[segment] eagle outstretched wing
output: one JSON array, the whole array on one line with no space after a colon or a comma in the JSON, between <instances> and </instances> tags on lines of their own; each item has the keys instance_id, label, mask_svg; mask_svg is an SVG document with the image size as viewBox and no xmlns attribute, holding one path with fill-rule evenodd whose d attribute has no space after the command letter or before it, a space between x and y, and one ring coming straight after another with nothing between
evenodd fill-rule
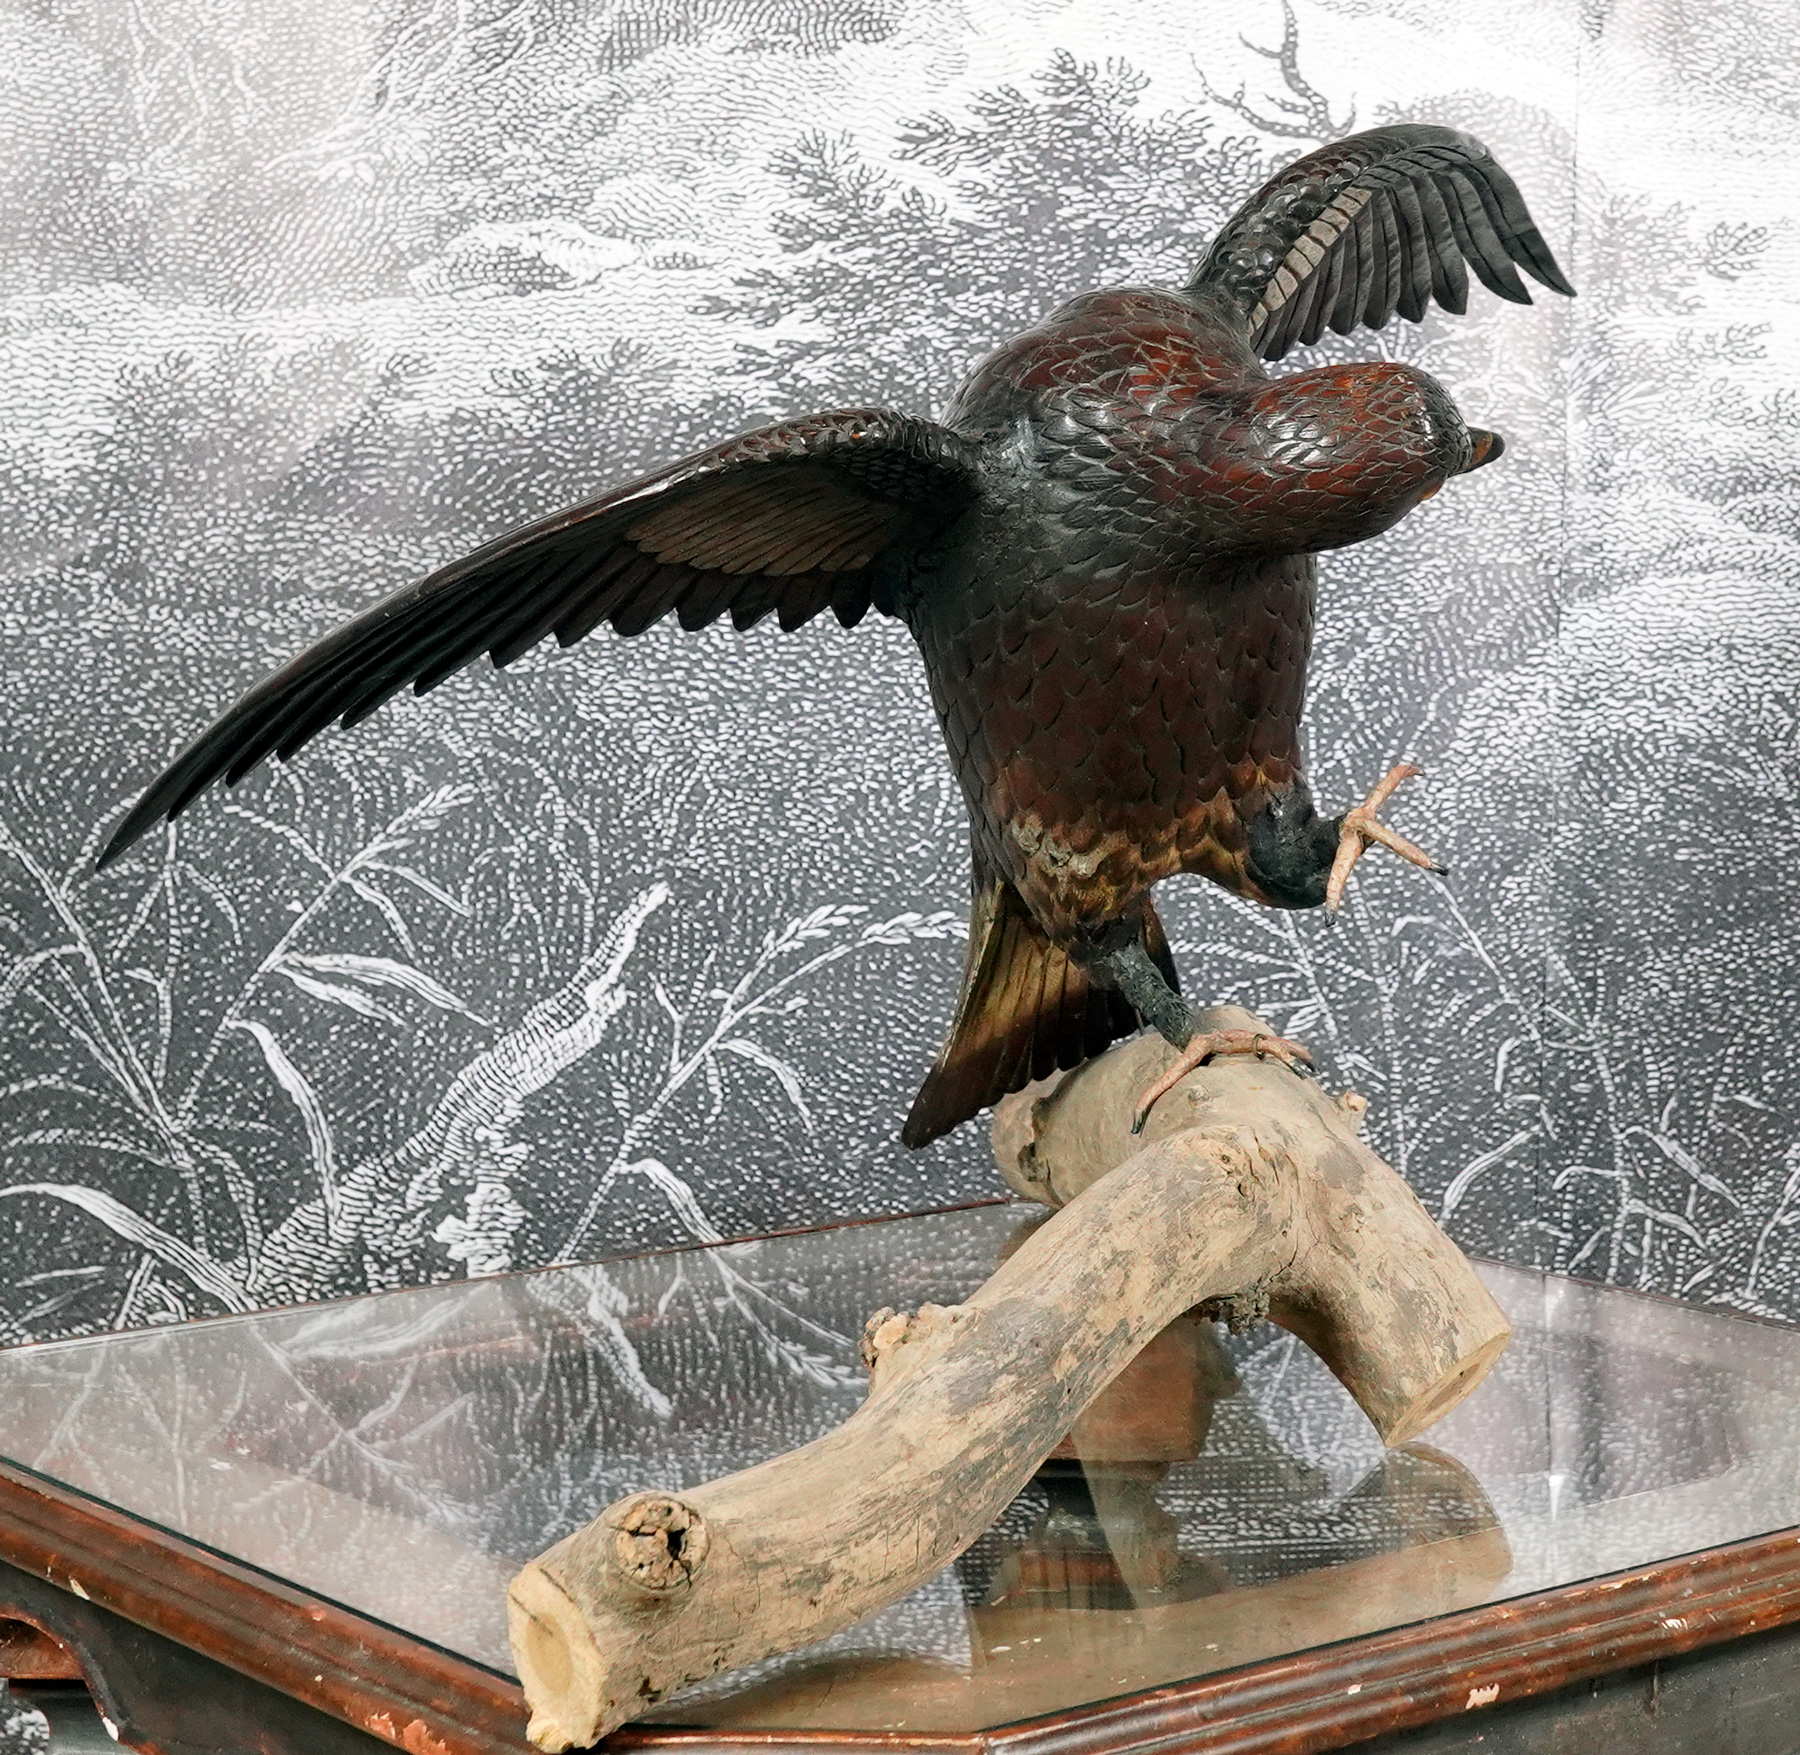
<instances>
[{"instance_id":1,"label":"eagle outstretched wing","mask_svg":"<svg viewBox=\"0 0 1800 1755\"><path fill-rule=\"evenodd\" d=\"M1345 335L1360 325L1378 329L1397 314L1418 322L1431 299L1455 314L1466 310L1469 268L1493 292L1513 302L1532 302L1518 269L1559 293L1574 295L1513 181L1480 141L1455 129L1408 123L1369 130L1316 150L1294 162L1258 191L1221 230L1186 290L1220 289L1242 308L1250 328L1252 347L1265 359L1280 359L1294 344L1313 344L1327 327Z\"/></svg>"},{"instance_id":2,"label":"eagle outstretched wing","mask_svg":"<svg viewBox=\"0 0 1800 1755\"><path fill-rule=\"evenodd\" d=\"M829 607L846 627L882 603L887 564L930 542L978 493L978 450L929 420L870 408L822 413L752 431L598 498L518 529L378 603L261 682L180 754L119 825L99 861L107 865L158 820L172 818L217 779L232 784L272 754L287 760L333 720L353 726L407 684L421 694L486 652L501 667L552 633L567 647L606 621L621 635L638 634L673 610L683 628L699 629L727 614L741 630L772 614L792 630Z\"/></svg>"}]
</instances>

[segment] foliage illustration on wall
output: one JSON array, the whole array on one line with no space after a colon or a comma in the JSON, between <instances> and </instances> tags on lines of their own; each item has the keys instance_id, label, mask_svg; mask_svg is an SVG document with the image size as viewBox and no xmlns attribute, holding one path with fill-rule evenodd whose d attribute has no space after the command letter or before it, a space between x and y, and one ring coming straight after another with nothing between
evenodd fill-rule
<instances>
[{"instance_id":1,"label":"foliage illustration on wall","mask_svg":"<svg viewBox=\"0 0 1800 1755\"><path fill-rule=\"evenodd\" d=\"M102 878L91 853L136 786L237 688L373 597L500 529L765 418L870 400L934 413L978 354L1089 285L1183 276L1220 220L1271 167L1350 127L1411 117L1471 128L1517 171L1582 297L1326 341L1315 358L1406 358L1445 379L1472 420L1506 432L1507 459L1375 545L1326 558L1308 733L1320 802L1341 810L1358 778L1409 755L1429 773L1402 820L1454 868L1434 885L1368 872L1336 928L1176 884L1165 909L1190 991L1251 1004L1370 1097L1381 1146L1472 1248L1764 1311L1800 1309L1800 1083L1782 1049L1796 1022L1798 403L1782 347L1795 227L1711 175L1707 154L1796 129L1794 103L1752 64L1780 19L1757 0L1682 36L1668 8L1513 0L1507 31L1541 39L1546 80L1401 0L1245 1L1223 29L1147 0L1106 21L1083 0L1002 27L939 0L709 0L646 8L339 0L302 54L246 5L159 4L0 13L23 73L8 172L22 221L0 272L8 768L0 799L0 1255L5 1339L154 1321L989 1194L995 1183L977 1127L914 1159L892 1137L950 1003L966 903L962 822L908 643L896 628L686 636L670 628L461 680L203 806ZM1641 172L1608 142L1608 79L1669 116L1667 151ZM1718 64L1698 122L1677 107L1676 41Z\"/></svg>"}]
</instances>

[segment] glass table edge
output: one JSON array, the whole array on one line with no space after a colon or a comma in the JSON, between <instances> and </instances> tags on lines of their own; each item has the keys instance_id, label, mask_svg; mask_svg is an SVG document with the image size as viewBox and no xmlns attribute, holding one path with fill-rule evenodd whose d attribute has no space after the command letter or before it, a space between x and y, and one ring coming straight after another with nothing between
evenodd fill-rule
<instances>
[{"instance_id":1,"label":"glass table edge","mask_svg":"<svg viewBox=\"0 0 1800 1755\"><path fill-rule=\"evenodd\" d=\"M451 1734L432 1746L447 1755L473 1755L495 1749L530 1750L522 1735L526 1712L522 1689L514 1678L15 1462L0 1458L0 1562L352 1725L381 1736L390 1727L426 1720ZM0 1620L7 1616L4 1573L0 1575ZM347 1653L370 1661L347 1663ZM392 1740L407 1748L397 1728Z\"/></svg>"},{"instance_id":2,"label":"glass table edge","mask_svg":"<svg viewBox=\"0 0 1800 1755\"><path fill-rule=\"evenodd\" d=\"M663 1724L626 1726L608 1741L619 1746L709 1748L822 1745L876 1748L1026 1748L1083 1724L1085 1750L1124 1750L1150 1739L1130 1735L1131 1719L1153 1716L1166 1736L1170 1714L1204 1713L1194 1724L1221 1733L1234 1723L1225 1695L1259 1696L1286 1680L1292 1700L1248 1702L1255 1717L1283 1736L1292 1717L1329 1702L1342 1713L1347 1679L1383 1717L1374 1730L1358 1730L1345 1743L1388 1729L1433 1722L1467 1706L1455 1704L1395 1719L1383 1695L1382 1659L1390 1659L1389 1684L1412 1678L1422 1666L1407 1654L1418 1647L1468 1646L1470 1636L1499 1631L1515 1655L1535 1643L1559 1647L1537 1658L1501 1692L1511 1699L1800 1620L1800 1529L1797 1525L1512 1597L1506 1597L1143 1689L962 1731L930 1732ZM487 1717L496 1706L510 1713L522 1751L525 1707L518 1681L502 1672L10 1461L0 1461L0 1559L342 1719L340 1703L234 1651L195 1645L167 1625L178 1617L135 1614L114 1599L137 1594L128 1569L83 1553L81 1589L65 1561L62 1578L36 1558L86 1509L89 1519L112 1526L123 1550L144 1561L176 1556L227 1586L226 1597L325 1611L337 1630L403 1666L422 1657L437 1682ZM1584 1601L1617 1602L1635 1587L1631 1617L1656 1628L1627 1649L1618 1640L1594 1642L1589 1624L1565 1613ZM1710 1567L1722 1572L1711 1593L1741 1592L1739 1610L1690 1617L1659 1612L1684 1600L1683 1577ZM33 1519L37 1544L16 1538L18 1500L27 1493L53 1516ZM1452 1652L1437 1667L1465 1682L1475 1673L1466 1650ZM251 1612L222 1610L214 1616L254 1632L264 1630ZM319 1653L294 1641L292 1649L311 1668ZM380 1682L358 1675L359 1685L387 1699ZM1587 1654L1587 1663L1561 1655L1564 1644ZM1114 1739L1096 1736L1110 1720L1121 1734ZM1416 1685L1402 1691L1415 1708L1422 1705ZM1336 1742L1308 1742L1305 1748L1337 1748Z\"/></svg>"},{"instance_id":3,"label":"glass table edge","mask_svg":"<svg viewBox=\"0 0 1800 1755\"><path fill-rule=\"evenodd\" d=\"M356 1304L441 1293L455 1286L500 1284L592 1267L663 1258L854 1229L863 1229L995 1208L1015 1208L1024 1212L1054 1212L1034 1201L1010 1193L886 1213L858 1214L814 1223L708 1239L693 1238L644 1248L614 1251L570 1261L325 1298L191 1318L176 1324L147 1325L0 1345L0 1361L59 1349L72 1350L119 1341L345 1308ZM1609 1294L1718 1319L1789 1333L1800 1330L1800 1320L1720 1302L1701 1303L1686 1297L1478 1254L1466 1255L1473 1265ZM0 1461L28 1468L2 1451Z\"/></svg>"},{"instance_id":4,"label":"glass table edge","mask_svg":"<svg viewBox=\"0 0 1800 1755\"><path fill-rule=\"evenodd\" d=\"M244 1558L136 1512L131 1511L7 1456L0 1455L0 1562L31 1571L9 1551L6 1517L8 1502L18 1483L9 1477L26 1476L46 1501L75 1501L99 1514L99 1520L125 1525L139 1533L143 1552L179 1553L205 1563L220 1577L238 1576L241 1582L265 1588L269 1602L300 1599L365 1626L379 1629L396 1641L432 1654L442 1661L466 1667L513 1688L519 1684L514 1676L371 1613L309 1588Z\"/></svg>"},{"instance_id":5,"label":"glass table edge","mask_svg":"<svg viewBox=\"0 0 1800 1755\"><path fill-rule=\"evenodd\" d=\"M671 1724L628 1726L614 1736L634 1746L726 1747L824 1743L874 1747L971 1747L1029 1738L1059 1725L1139 1711L1153 1702L1166 1711L1182 1696L1253 1688L1258 1680L1281 1670L1311 1670L1328 1680L1331 1654L1365 1653L1421 1637L1424 1631L1532 1609L1546 1617L1581 1596L1603 1592L1621 1580L1652 1580L1697 1562L1789 1542L1794 1601L1776 1616L1709 1622L1703 1638L1664 1641L1670 1651L1716 1642L1800 1618L1800 1524L1648 1561L1622 1572L1598 1575L1453 1610L1142 1689L964 1731L920 1733L843 1729L799 1730ZM274 1573L0 1453L0 1560L70 1588L46 1570L18 1557L7 1514L22 1484L34 1484L41 1501L86 1506L95 1517L133 1534L139 1553L182 1556L269 1603L311 1603L345 1626L369 1630L397 1662L420 1657L446 1681L458 1676L490 1705L496 1692L514 1706L521 1727L525 1708L517 1679L506 1672ZM854 1216L737 1237L692 1240L593 1257L593 1263L657 1258L768 1240L879 1226L995 1207L1035 1208L1036 1204L1006 1194L930 1207ZM1559 1282L1763 1327L1793 1330L1782 1318L1513 1263L1471 1257L1475 1262L1551 1283ZM242 1322L307 1310L443 1290L460 1281L196 1319L182 1328ZM26 1344L5 1353L99 1344L154 1329L116 1331ZM330 1703L238 1661L231 1667L341 1717ZM89 1599L182 1644L180 1636L95 1595ZM552 1264L482 1279L516 1279L594 1263ZM1645 1661L1636 1657L1591 1667L1582 1674L1599 1674ZM107 1583L106 1567L85 1567L97 1583ZM1208 1715L1209 1729L1230 1720ZM256 1628L255 1616L244 1615L242 1626Z\"/></svg>"},{"instance_id":6,"label":"glass table edge","mask_svg":"<svg viewBox=\"0 0 1800 1755\"><path fill-rule=\"evenodd\" d=\"M344 1308L369 1302L441 1293L458 1286L505 1283L586 1268L690 1254L825 1233L872 1227L999 1207L1040 1210L1036 1203L1010 1193L887 1213L857 1214L815 1223L707 1239L695 1238L642 1248L614 1251L567 1261L362 1292L190 1318L171 1324L149 1324L0 1345L0 1360L58 1349L72 1350L135 1337L161 1335ZM0 1450L0 1461L16 1461Z\"/></svg>"}]
</instances>

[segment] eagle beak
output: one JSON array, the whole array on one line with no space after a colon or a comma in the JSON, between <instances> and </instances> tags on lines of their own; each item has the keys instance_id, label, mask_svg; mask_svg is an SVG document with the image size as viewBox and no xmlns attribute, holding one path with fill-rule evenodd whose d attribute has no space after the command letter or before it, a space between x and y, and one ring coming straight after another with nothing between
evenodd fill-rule
<instances>
[{"instance_id":1,"label":"eagle beak","mask_svg":"<svg viewBox=\"0 0 1800 1755\"><path fill-rule=\"evenodd\" d=\"M1461 473L1468 473L1480 468L1501 456L1505 448L1504 440L1498 433L1482 429L1470 428L1469 432L1472 443L1471 458Z\"/></svg>"}]
</instances>

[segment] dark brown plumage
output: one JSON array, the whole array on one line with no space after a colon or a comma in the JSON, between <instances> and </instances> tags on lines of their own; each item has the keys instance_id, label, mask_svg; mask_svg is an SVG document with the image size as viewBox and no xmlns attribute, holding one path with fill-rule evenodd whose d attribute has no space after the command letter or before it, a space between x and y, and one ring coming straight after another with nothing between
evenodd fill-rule
<instances>
[{"instance_id":1,"label":"dark brown plumage","mask_svg":"<svg viewBox=\"0 0 1800 1755\"><path fill-rule=\"evenodd\" d=\"M1530 301L1514 264L1559 292L1569 288L1510 179L1476 140L1444 128L1400 126L1366 132L1302 158L1250 198L1182 290L1109 290L1081 296L980 364L941 424L877 409L822 413L751 433L508 536L378 604L256 687L177 759L118 827L102 863L220 778L231 784L272 753L288 759L328 723L354 724L407 684L421 693L485 652L501 666L552 632L567 646L601 624L634 635L672 611L690 629L729 615L740 629L773 614L790 629L828 608L848 627L874 608L904 620L917 640L972 823L974 898L968 965L950 1040L919 1094L902 1137L919 1146L1032 1078L1076 1063L1145 1020L1180 1045L1193 1033L1148 891L1184 870L1276 907L1317 906L1372 838L1425 860L1374 820L1374 803L1327 823L1316 814L1302 774L1298 731L1312 629L1315 552L1378 535L1453 476L1499 454L1496 436L1469 430L1437 381L1403 364L1330 367L1271 381L1261 363L1323 334L1466 305L1467 270L1504 298Z\"/></svg>"}]
</instances>

